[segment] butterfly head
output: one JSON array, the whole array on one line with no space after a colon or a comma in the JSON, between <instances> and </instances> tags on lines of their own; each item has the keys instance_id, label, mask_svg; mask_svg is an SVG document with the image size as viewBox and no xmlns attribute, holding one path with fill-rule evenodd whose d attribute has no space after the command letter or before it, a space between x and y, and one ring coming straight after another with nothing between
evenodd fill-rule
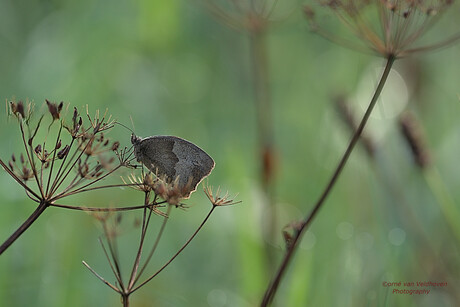
<instances>
[{"instance_id":1,"label":"butterfly head","mask_svg":"<svg viewBox=\"0 0 460 307\"><path fill-rule=\"evenodd\" d=\"M134 145L136 145L140 143L141 139L141 138L137 136L133 133L132 132L131 139L131 143Z\"/></svg>"}]
</instances>

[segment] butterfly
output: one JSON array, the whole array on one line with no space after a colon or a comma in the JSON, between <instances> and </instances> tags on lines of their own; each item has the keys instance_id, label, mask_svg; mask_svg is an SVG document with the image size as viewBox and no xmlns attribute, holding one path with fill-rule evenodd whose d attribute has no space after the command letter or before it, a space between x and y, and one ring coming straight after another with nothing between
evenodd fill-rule
<instances>
[{"instance_id":1,"label":"butterfly","mask_svg":"<svg viewBox=\"0 0 460 307\"><path fill-rule=\"evenodd\" d=\"M191 193L196 190L197 185L206 177L210 174L215 165L214 160L203 150L194 144L184 139L174 136L153 136L145 138L141 138L132 133L131 139L134 149L134 154L136 159L154 173L159 178L166 178L168 182L173 182L177 180L178 187L181 192L183 198L189 198Z\"/></svg>"}]
</instances>

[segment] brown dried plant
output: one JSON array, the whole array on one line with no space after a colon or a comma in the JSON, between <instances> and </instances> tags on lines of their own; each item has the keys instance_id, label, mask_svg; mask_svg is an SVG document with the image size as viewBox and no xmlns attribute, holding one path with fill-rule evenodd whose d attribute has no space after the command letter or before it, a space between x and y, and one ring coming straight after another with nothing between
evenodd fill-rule
<instances>
[{"instance_id":1,"label":"brown dried plant","mask_svg":"<svg viewBox=\"0 0 460 307\"><path fill-rule=\"evenodd\" d=\"M116 279L115 285L98 275L86 262L82 263L104 283L121 295L123 306L128 306L130 295L145 285L169 265L185 248L200 231L216 207L238 204L227 196L220 197L220 188L215 195L210 187L205 187L205 193L212 205L210 210L196 230L171 258L158 270L142 281L140 279L156 251L173 207L185 209L186 205L182 203L184 193L177 178L172 180L149 173L145 174L142 167L140 176L132 174L122 179L123 183L117 184L96 185L123 167L136 169L138 165L131 165L134 159L132 147L120 149L120 143L107 138L105 134L116 122L107 116L107 111L101 116L98 110L92 118L86 107L86 116L81 117L78 109L74 108L70 120L65 120L64 102L57 104L46 100L47 113L35 118L33 103L9 102L8 113L17 120L24 151L18 155L13 154L7 163L0 159L0 164L11 177L24 188L27 196L39 205L32 214L1 246L0 255L49 207L57 207L90 212L101 222L106 244L100 239L103 250ZM70 205L58 203L66 197L89 191L127 186L144 193L144 204L137 206L109 208L102 208ZM139 245L129 278L123 279L117 248L117 238L121 232L119 225L122 217L121 211L142 209L141 229ZM143 258L144 245L152 214L161 217L163 221L155 240L147 256ZM48 139L53 139L50 146Z\"/></svg>"},{"instance_id":2,"label":"brown dried plant","mask_svg":"<svg viewBox=\"0 0 460 307\"><path fill-rule=\"evenodd\" d=\"M259 181L262 194L262 203L264 207L264 216L261 226L262 232L268 240L265 242L266 268L269 272L274 266L276 250L267 242L274 242L277 235L277 222L275 186L277 177L278 163L278 152L274 132L274 119L270 83L269 50L267 40L270 27L275 19L273 15L279 3L279 0L201 0L212 15L223 24L242 33L247 36L250 47L248 54L252 68L252 85L254 96L255 124L257 151L257 159L259 175Z\"/></svg>"},{"instance_id":3,"label":"brown dried plant","mask_svg":"<svg viewBox=\"0 0 460 307\"><path fill-rule=\"evenodd\" d=\"M350 48L368 53L370 51L375 54L380 55L386 58L391 57L401 58L416 53L433 50L450 45L460 38L460 31L448 37L434 43L417 45L421 39L426 33L453 4L454 0L422 0L418 1L406 0L320 0L318 4L327 8L358 38L357 42L334 34L327 30L318 23L316 11L310 6L304 6L304 12L312 30L332 41Z\"/></svg>"},{"instance_id":4,"label":"brown dried plant","mask_svg":"<svg viewBox=\"0 0 460 307\"><path fill-rule=\"evenodd\" d=\"M56 103L46 100L46 106L47 112L43 114L35 114L35 105L30 102L10 102L8 108L8 116L16 119L19 129L19 137L23 146L22 152L18 154L12 154L11 158L7 163L0 159L0 164L3 168L24 190L28 198L37 204L37 208L15 232L0 246L0 255L49 207L59 207L69 209L89 211L128 210L143 207L105 208L99 208L69 205L60 203L65 197L98 189L120 186L122 185L97 185L122 167L129 166L133 156L127 149L119 150L119 142L110 140L105 133L113 127L114 121L106 112L102 114L97 110L94 116L90 115L87 106L85 115L81 116L79 110L74 107L69 119L64 115L69 107L64 108L64 102Z\"/></svg>"},{"instance_id":5,"label":"brown dried plant","mask_svg":"<svg viewBox=\"0 0 460 307\"><path fill-rule=\"evenodd\" d=\"M100 221L102 225L104 241L100 238L100 243L113 274L114 274L116 282L112 283L100 275L83 260L83 264L100 280L109 287L120 295L123 306L129 306L130 300L130 296L149 282L174 261L179 254L186 248L208 220L216 207L227 206L239 203L228 197L228 194L222 197L219 195L220 189L214 194L209 186L205 187L204 191L212 205L211 209L193 233L171 258L152 274L151 274L142 281L140 280L158 247L173 208L187 208L182 202L180 186L175 182L169 182L163 178L159 178L148 172L140 177L131 174L124 182L129 182L132 187L144 194L144 208L142 215L140 226L140 237L135 258L133 262L129 277L122 276L121 263L117 247L117 238L121 233L119 225L121 218L120 213L113 215L113 212L95 213L95 217ZM146 239L148 235L149 226L152 221L152 215L161 217L163 220L154 240L146 257L143 257L145 246L148 242ZM114 218L113 222L109 224L109 218Z\"/></svg>"},{"instance_id":6,"label":"brown dried plant","mask_svg":"<svg viewBox=\"0 0 460 307\"><path fill-rule=\"evenodd\" d=\"M395 60L418 52L434 50L451 44L460 39L460 32L440 41L430 44L415 46L427 31L438 21L440 16L452 5L452 0L417 1L405 0L330 0L318 2L328 9L359 38L360 43L356 43L333 34L324 29L317 23L316 12L309 5L304 8L305 14L313 30L334 42L356 50L376 54L386 59L385 67L364 115L352 136L344 153L326 185L312 209L301 222L296 223L295 231L288 235L287 251L278 267L277 271L267 288L261 302L261 306L266 306L271 303L302 236L309 227L330 194L360 137L385 84ZM372 20L378 20L377 26ZM377 12L376 16L371 14Z\"/></svg>"}]
</instances>

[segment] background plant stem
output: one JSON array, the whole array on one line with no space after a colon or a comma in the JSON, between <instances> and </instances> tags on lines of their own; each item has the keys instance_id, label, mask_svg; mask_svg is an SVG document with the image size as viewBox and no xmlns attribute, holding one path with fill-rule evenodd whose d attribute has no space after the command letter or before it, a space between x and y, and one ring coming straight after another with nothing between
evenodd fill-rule
<instances>
[{"instance_id":1,"label":"background plant stem","mask_svg":"<svg viewBox=\"0 0 460 307\"><path fill-rule=\"evenodd\" d=\"M293 238L292 242L283 259L274 278L268 287L261 303L261 306L267 306L272 301L281 280L290 262L302 235L311 223L319 211L327 197L330 193L343 169L361 134L369 118L387 79L391 70L391 68L395 60L395 56L389 55L386 64L385 68L373 96L365 113L357 129L353 135L346 150L324 190L311 212L302 222L300 227Z\"/></svg>"},{"instance_id":2,"label":"background plant stem","mask_svg":"<svg viewBox=\"0 0 460 307\"><path fill-rule=\"evenodd\" d=\"M270 98L268 62L266 36L266 27L256 27L249 32L251 52L254 93L258 143L258 150L260 165L260 180L262 189L263 197L262 201L264 206L263 211L265 215L262 221L262 231L266 239L265 243L267 259L267 266L270 272L275 260L273 250L269 244L275 240L277 228L276 221L274 186L274 167L275 159L272 110Z\"/></svg>"}]
</instances>

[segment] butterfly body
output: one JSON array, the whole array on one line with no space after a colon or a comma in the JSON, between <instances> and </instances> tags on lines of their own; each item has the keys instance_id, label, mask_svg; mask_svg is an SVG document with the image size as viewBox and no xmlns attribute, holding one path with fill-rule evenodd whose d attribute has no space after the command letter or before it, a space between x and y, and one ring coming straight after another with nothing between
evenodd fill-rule
<instances>
[{"instance_id":1,"label":"butterfly body","mask_svg":"<svg viewBox=\"0 0 460 307\"><path fill-rule=\"evenodd\" d=\"M136 137L133 133L131 140L134 147L134 154L137 160L143 164L158 177L165 177L169 181L173 181L178 180L179 188L184 191L183 198L188 198L192 192L196 190L197 185L206 177L210 174L215 165L214 161L209 155L196 145L184 139L173 136L153 136L145 138Z\"/></svg>"}]
</instances>

